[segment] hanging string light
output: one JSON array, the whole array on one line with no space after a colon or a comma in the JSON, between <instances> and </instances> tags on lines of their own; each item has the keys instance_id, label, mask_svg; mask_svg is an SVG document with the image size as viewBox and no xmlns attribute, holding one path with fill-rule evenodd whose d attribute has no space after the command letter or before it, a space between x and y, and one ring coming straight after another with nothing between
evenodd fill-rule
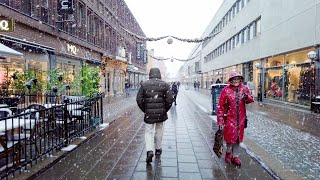
<instances>
[{"instance_id":1,"label":"hanging string light","mask_svg":"<svg viewBox=\"0 0 320 180\"><path fill-rule=\"evenodd\" d=\"M169 35L165 36L163 36L155 38L143 37L138 35L134 33L129 31L123 27L121 27L122 29L135 38L141 41L156 41L161 40L165 38L169 38L167 41L168 44L172 44L172 38L176 39L183 42L194 43L198 43L203 42L211 38L212 38L221 32L222 31L219 31L206 37L198 39L198 38L193 39L181 38L174 36Z\"/></svg>"},{"instance_id":2,"label":"hanging string light","mask_svg":"<svg viewBox=\"0 0 320 180\"><path fill-rule=\"evenodd\" d=\"M180 59L172 57L170 58L158 58L150 55L148 56L156 60L161 61L165 61L170 60L172 63L175 59L177 61L186 62L194 59L199 56L199 52L197 55L191 58L185 59Z\"/></svg>"}]
</instances>

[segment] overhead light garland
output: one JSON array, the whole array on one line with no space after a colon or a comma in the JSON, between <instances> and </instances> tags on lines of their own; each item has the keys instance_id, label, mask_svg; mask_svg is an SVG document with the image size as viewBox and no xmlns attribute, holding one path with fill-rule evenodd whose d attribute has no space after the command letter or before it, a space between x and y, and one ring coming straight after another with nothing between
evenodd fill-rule
<instances>
[{"instance_id":1,"label":"overhead light garland","mask_svg":"<svg viewBox=\"0 0 320 180\"><path fill-rule=\"evenodd\" d=\"M171 37L178 40L183 42L194 43L198 43L203 42L211 38L212 38L221 32L222 31L219 31L213 34L203 38L197 39L199 38L191 39L181 38L174 36L169 35L165 36L163 36L155 38L143 37L138 35L134 33L129 31L123 27L120 27L129 34L133 36L135 38L141 41L156 41L164 39L170 37ZM170 38L168 40L168 44L172 44L172 39Z\"/></svg>"},{"instance_id":2,"label":"overhead light garland","mask_svg":"<svg viewBox=\"0 0 320 180\"><path fill-rule=\"evenodd\" d=\"M199 52L197 55L191 58L185 59L180 59L172 57L170 58L158 58L150 55L148 56L156 60L160 61L164 61L171 60L172 63L175 59L177 61L186 62L192 60L199 56Z\"/></svg>"}]
</instances>

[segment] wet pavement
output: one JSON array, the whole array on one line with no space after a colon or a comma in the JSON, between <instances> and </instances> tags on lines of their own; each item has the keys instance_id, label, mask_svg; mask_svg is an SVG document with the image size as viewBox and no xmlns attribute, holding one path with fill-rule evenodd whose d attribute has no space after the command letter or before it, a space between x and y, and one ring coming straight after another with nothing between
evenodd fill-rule
<instances>
[{"instance_id":1,"label":"wet pavement","mask_svg":"<svg viewBox=\"0 0 320 180\"><path fill-rule=\"evenodd\" d=\"M242 167L238 168L231 164L225 164L223 157L219 159L212 153L213 134L216 130L215 123L202 108L192 101L186 93L182 93L178 95L177 106L173 106L168 113L169 119L165 122L164 131L164 135L162 144L163 152L161 156L155 156L150 166L145 163L146 156L144 138L144 129L143 114L136 105L134 97L128 98L122 101L121 98L114 102L118 102L119 107L114 106L118 113L109 115L117 118L109 127L102 130L89 140L41 174L37 179L126 179L211 179L273 179L260 164L246 153L245 149L241 149L240 159L242 160ZM126 104L119 103L119 101L123 102Z\"/></svg>"},{"instance_id":2,"label":"wet pavement","mask_svg":"<svg viewBox=\"0 0 320 180\"><path fill-rule=\"evenodd\" d=\"M261 106L256 103L249 106L247 114L248 116L248 127L245 131L245 139L249 139L262 148L271 156L277 160L290 171L303 178L314 179L319 179L320 175L320 133L319 129L320 125L320 116L318 115L302 109L298 110L284 105L279 105L266 103ZM211 99L209 91L200 93L199 91L189 90L187 91L182 91L195 102L201 109L209 114L211 110Z\"/></svg>"}]
</instances>

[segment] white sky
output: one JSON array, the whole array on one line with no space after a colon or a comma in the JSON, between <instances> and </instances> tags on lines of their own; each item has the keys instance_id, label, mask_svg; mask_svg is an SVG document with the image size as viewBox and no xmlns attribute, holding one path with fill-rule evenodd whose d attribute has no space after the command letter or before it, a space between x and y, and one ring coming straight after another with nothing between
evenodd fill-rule
<instances>
[{"instance_id":1,"label":"white sky","mask_svg":"<svg viewBox=\"0 0 320 180\"><path fill-rule=\"evenodd\" d=\"M200 38L203 33L218 9L224 0L125 0L126 3L147 37L152 37L154 38L169 35L178 36L176 37L192 39ZM192 43L183 42L173 39L173 43L171 45L167 44L167 39L153 42L147 42L147 49L155 49L155 56L158 56L166 58L173 57L180 59L187 59L192 49L196 44ZM174 76L183 63L175 61L173 62L167 60L166 64L171 75Z\"/></svg>"}]
</instances>

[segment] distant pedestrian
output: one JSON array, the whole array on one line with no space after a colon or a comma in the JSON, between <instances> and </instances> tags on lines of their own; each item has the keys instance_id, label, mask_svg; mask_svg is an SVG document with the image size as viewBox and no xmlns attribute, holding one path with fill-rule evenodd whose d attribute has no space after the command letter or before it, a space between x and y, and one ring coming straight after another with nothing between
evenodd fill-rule
<instances>
[{"instance_id":1,"label":"distant pedestrian","mask_svg":"<svg viewBox=\"0 0 320 180\"><path fill-rule=\"evenodd\" d=\"M219 78L218 78L215 83L217 84L221 84L222 83Z\"/></svg>"},{"instance_id":2,"label":"distant pedestrian","mask_svg":"<svg viewBox=\"0 0 320 180\"><path fill-rule=\"evenodd\" d=\"M177 105L176 102L176 100L178 92L178 87L175 82L174 82L171 88L171 89L173 96L174 104Z\"/></svg>"},{"instance_id":3,"label":"distant pedestrian","mask_svg":"<svg viewBox=\"0 0 320 180\"><path fill-rule=\"evenodd\" d=\"M196 91L197 85L197 81L194 81L194 88Z\"/></svg>"},{"instance_id":4,"label":"distant pedestrian","mask_svg":"<svg viewBox=\"0 0 320 180\"><path fill-rule=\"evenodd\" d=\"M253 102L253 99L251 95L247 86L242 84L243 78L240 74L236 72L232 72L229 77L230 85L222 89L222 91L219 100L217 116L217 124L219 127L219 129L223 129L224 139L227 145L227 149L225 158L226 164L231 162L238 166L241 166L241 162L239 158L239 152L240 144L243 140L246 117L246 104Z\"/></svg>"},{"instance_id":5,"label":"distant pedestrian","mask_svg":"<svg viewBox=\"0 0 320 180\"><path fill-rule=\"evenodd\" d=\"M145 137L147 156L146 161L148 165L151 162L154 155L153 153L154 147L153 149L154 143L154 129L155 131L155 155L161 155L162 151L161 147L163 132L163 122L168 119L167 113L171 107L173 102L173 99L169 84L161 80L161 74L159 68L151 68L149 75L149 80L142 83L137 95L136 100L139 107L144 113L144 122L146 123L145 130Z\"/></svg>"},{"instance_id":6,"label":"distant pedestrian","mask_svg":"<svg viewBox=\"0 0 320 180\"><path fill-rule=\"evenodd\" d=\"M129 95L130 84L127 82L125 82L125 89L126 97L130 96Z\"/></svg>"},{"instance_id":7,"label":"distant pedestrian","mask_svg":"<svg viewBox=\"0 0 320 180\"><path fill-rule=\"evenodd\" d=\"M197 84L197 89L199 90L200 85L200 81L198 81Z\"/></svg>"},{"instance_id":8,"label":"distant pedestrian","mask_svg":"<svg viewBox=\"0 0 320 180\"><path fill-rule=\"evenodd\" d=\"M178 81L177 83L178 91L180 86L180 81Z\"/></svg>"}]
</instances>

